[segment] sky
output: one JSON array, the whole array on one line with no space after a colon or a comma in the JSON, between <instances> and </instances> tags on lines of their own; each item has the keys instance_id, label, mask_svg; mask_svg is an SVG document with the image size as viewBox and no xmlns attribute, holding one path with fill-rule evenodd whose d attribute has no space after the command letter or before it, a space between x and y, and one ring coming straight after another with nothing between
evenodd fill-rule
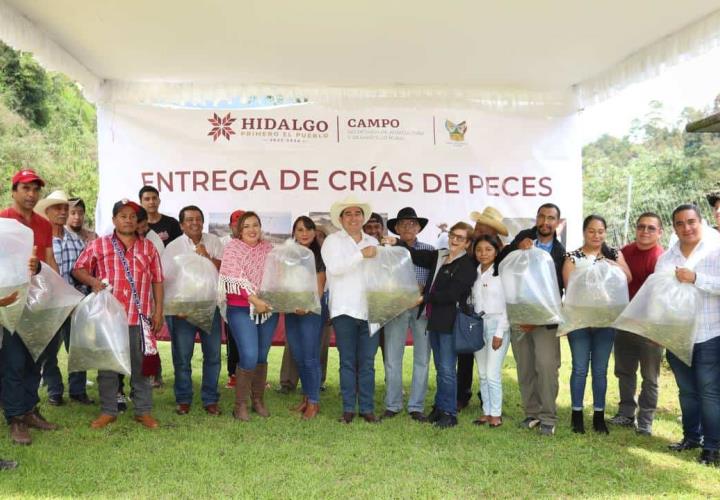
<instances>
[{"instance_id":1,"label":"sky","mask_svg":"<svg viewBox=\"0 0 720 500\"><path fill-rule=\"evenodd\" d=\"M673 124L679 117L682 110L686 107L702 109L712 106L715 99L720 93L720 47L698 57L669 68L657 77L629 86L611 98L599 104L587 108L580 113L581 135L583 144L590 143L605 133L619 137L626 135L634 118L641 118L648 112L648 103L654 99L663 102L665 121Z\"/></svg>"}]
</instances>

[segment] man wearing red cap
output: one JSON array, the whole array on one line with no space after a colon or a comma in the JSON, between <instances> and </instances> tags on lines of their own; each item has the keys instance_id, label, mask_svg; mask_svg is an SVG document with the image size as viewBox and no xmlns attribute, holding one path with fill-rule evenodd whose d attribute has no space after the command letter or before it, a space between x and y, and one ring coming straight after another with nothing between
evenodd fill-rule
<instances>
[{"instance_id":1,"label":"man wearing red cap","mask_svg":"<svg viewBox=\"0 0 720 500\"><path fill-rule=\"evenodd\" d=\"M137 216L140 206L132 201L123 200L116 203L113 208L113 224L115 228L113 234L99 238L89 243L76 262L72 275L78 281L98 292L105 287L104 280L112 287L112 293L125 307L128 317L131 363L131 386L134 394L135 420L149 428L156 428L159 423L151 416L152 404L152 384L149 376L157 369L155 335L163 326L163 276L158 252L149 240L139 237L137 231ZM117 397L118 385L117 373L98 370L98 388L101 404L101 415L90 425L94 428L102 428L115 421L118 413Z\"/></svg>"},{"instance_id":2,"label":"man wearing red cap","mask_svg":"<svg viewBox=\"0 0 720 500\"><path fill-rule=\"evenodd\" d=\"M10 438L14 443L29 445L32 441L28 428L35 428L43 430L56 430L57 426L46 421L35 406L39 403L38 391L40 382L40 363L36 363L19 336L3 329L3 335L1 363L2 367L2 399L5 416L10 427ZM33 211L40 198L40 192L45 182L32 170L26 169L18 172L12 177L12 206L0 212L0 217L14 219L30 228L34 236L34 246L31 264L34 273L38 272L41 265L49 265L58 273L58 268L53 255L52 238L52 226L48 221Z\"/></svg>"}]
</instances>

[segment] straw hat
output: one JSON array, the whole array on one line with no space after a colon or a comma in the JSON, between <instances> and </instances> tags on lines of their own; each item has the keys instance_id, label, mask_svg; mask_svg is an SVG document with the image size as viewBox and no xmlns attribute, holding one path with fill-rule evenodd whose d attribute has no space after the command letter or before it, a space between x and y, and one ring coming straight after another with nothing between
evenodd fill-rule
<instances>
[{"instance_id":1,"label":"straw hat","mask_svg":"<svg viewBox=\"0 0 720 500\"><path fill-rule=\"evenodd\" d=\"M348 195L344 200L333 203L330 210L330 216L332 224L339 229L342 229L342 225L340 221L340 214L347 208L354 207L358 207L362 209L364 216L363 225L368 221L372 213L371 206L367 203L360 201L352 195Z\"/></svg>"},{"instance_id":2,"label":"straw hat","mask_svg":"<svg viewBox=\"0 0 720 500\"><path fill-rule=\"evenodd\" d=\"M508 236L509 232L507 228L502 222L503 218L502 214L495 208L489 206L484 209L482 213L475 211L471 212L470 217L474 222L486 225L493 228L501 235Z\"/></svg>"},{"instance_id":3,"label":"straw hat","mask_svg":"<svg viewBox=\"0 0 720 500\"><path fill-rule=\"evenodd\" d=\"M62 190L56 190L51 193L45 198L39 201L34 208L34 212L46 219L48 218L46 214L46 210L51 206L61 204L65 204L69 205L69 198L66 193Z\"/></svg>"}]
</instances>

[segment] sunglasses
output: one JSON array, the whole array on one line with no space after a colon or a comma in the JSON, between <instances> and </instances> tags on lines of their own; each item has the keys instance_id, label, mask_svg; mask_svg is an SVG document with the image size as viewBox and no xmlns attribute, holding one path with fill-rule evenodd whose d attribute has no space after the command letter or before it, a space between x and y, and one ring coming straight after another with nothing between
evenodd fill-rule
<instances>
[{"instance_id":1,"label":"sunglasses","mask_svg":"<svg viewBox=\"0 0 720 500\"><path fill-rule=\"evenodd\" d=\"M650 233L655 233L658 229L658 227L652 225L638 224L636 227L637 231L641 232L646 231Z\"/></svg>"}]
</instances>

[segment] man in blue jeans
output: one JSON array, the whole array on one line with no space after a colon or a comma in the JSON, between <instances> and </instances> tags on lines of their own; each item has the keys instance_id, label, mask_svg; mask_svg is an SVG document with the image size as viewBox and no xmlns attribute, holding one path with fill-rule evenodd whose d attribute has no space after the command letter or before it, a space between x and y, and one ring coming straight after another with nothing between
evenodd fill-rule
<instances>
[{"instance_id":1,"label":"man in blue jeans","mask_svg":"<svg viewBox=\"0 0 720 500\"><path fill-rule=\"evenodd\" d=\"M201 395L203 407L209 415L217 416L221 413L218 404L219 399L218 382L221 364L221 325L220 314L216 308L210 331L204 331L188 321L186 316L178 315L165 317L171 337L172 356L175 374L174 388L176 400L176 414L185 415L189 413L193 397L191 361L194 349L196 333L199 333L203 355L203 369ZM215 235L203 233L204 215L199 207L191 205L180 209L179 220L183 234L168 244L163 254L163 266L167 277L171 281L174 265L173 259L180 254L195 253L208 259L219 269L221 262L223 246Z\"/></svg>"},{"instance_id":2,"label":"man in blue jeans","mask_svg":"<svg viewBox=\"0 0 720 500\"><path fill-rule=\"evenodd\" d=\"M385 407L384 418L395 417L403 409L402 387L402 369L405 344L408 329L412 331L413 345L413 365L411 389L408 404L408 412L413 420L425 423L424 403L428 387L428 379L430 352L429 337L426 332L427 320L425 313L419 314L419 305L405 311L386 325L384 341L385 353L384 362L386 385ZM421 250L433 250L432 245L418 241L417 236L429 222L427 218L418 217L414 209L410 207L405 207L399 211L396 218L388 220L387 225L390 231L399 235L401 240L409 247ZM414 265L419 291L424 289L430 270Z\"/></svg>"},{"instance_id":3,"label":"man in blue jeans","mask_svg":"<svg viewBox=\"0 0 720 500\"><path fill-rule=\"evenodd\" d=\"M655 272L674 271L678 281L694 285L702 294L695 325L692 363L689 367L668 349L667 358L679 389L679 397L682 414L683 438L680 442L669 445L670 449L678 452L702 447L699 463L720 467L720 357L720 268L720 250L711 238L703 238L702 218L696 205L681 205L673 211L672 218L673 227L678 237L678 242L659 258Z\"/></svg>"},{"instance_id":4,"label":"man in blue jeans","mask_svg":"<svg viewBox=\"0 0 720 500\"><path fill-rule=\"evenodd\" d=\"M358 403L360 416L367 422L374 423L380 421L374 414L375 371L374 361L378 346L378 335L371 336L368 329L368 312L362 268L363 260L374 258L377 253L378 240L364 233L362 229L371 214L371 207L351 196L340 202L333 203L330 211L331 221L340 231L328 236L324 242L321 252L326 269L329 292L329 308L340 358L340 383L343 402L343 414L340 421L349 424L353 420Z\"/></svg>"}]
</instances>

